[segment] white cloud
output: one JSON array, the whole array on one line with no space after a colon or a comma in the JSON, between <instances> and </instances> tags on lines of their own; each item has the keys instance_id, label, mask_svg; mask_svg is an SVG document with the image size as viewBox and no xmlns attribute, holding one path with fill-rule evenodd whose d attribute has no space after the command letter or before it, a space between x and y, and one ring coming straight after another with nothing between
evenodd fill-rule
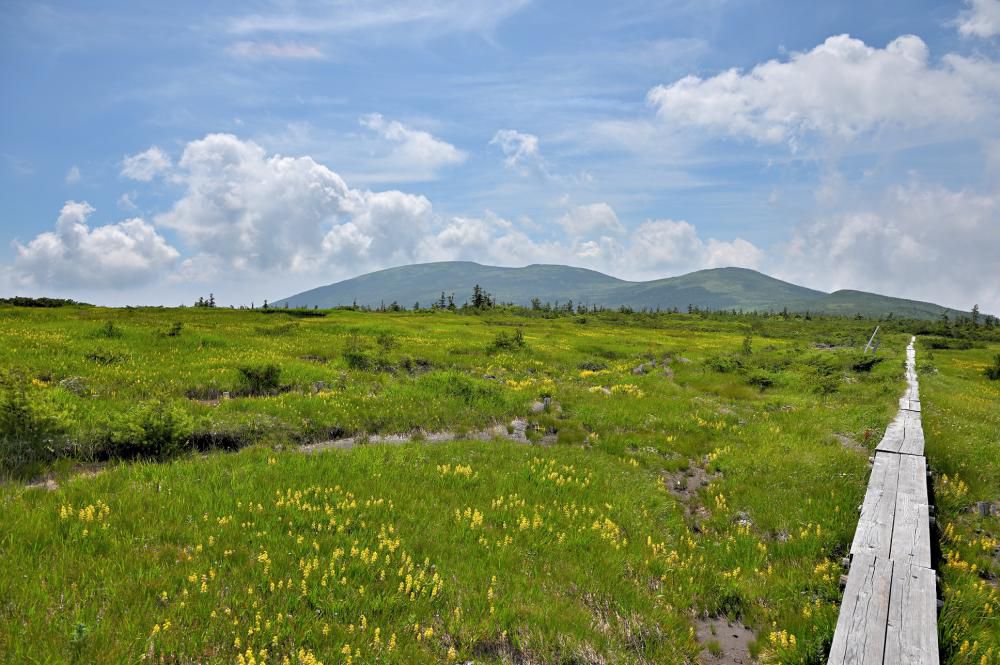
<instances>
[{"instance_id":1,"label":"white cloud","mask_svg":"<svg viewBox=\"0 0 1000 665\"><path fill-rule=\"evenodd\" d=\"M294 43L259 42L253 41L239 41L229 46L226 50L229 54L238 57L250 59L263 59L267 58L297 60L311 60L322 59L326 56L318 47Z\"/></svg>"},{"instance_id":2,"label":"white cloud","mask_svg":"<svg viewBox=\"0 0 1000 665\"><path fill-rule=\"evenodd\" d=\"M135 193L123 193L117 201L118 208L124 211L133 211L138 210L138 207L134 201Z\"/></svg>"},{"instance_id":3,"label":"white cloud","mask_svg":"<svg viewBox=\"0 0 1000 665\"><path fill-rule=\"evenodd\" d=\"M81 179L81 173L79 168L74 164L68 171L65 177L66 184L73 185L79 183Z\"/></svg>"},{"instance_id":4,"label":"white cloud","mask_svg":"<svg viewBox=\"0 0 1000 665\"><path fill-rule=\"evenodd\" d=\"M86 202L67 201L57 219L55 231L42 233L25 245L15 242L14 246L16 254L12 270L15 281L25 286L128 288L151 281L164 274L179 257L179 253L149 224L137 217L114 224L90 228L86 222L95 209Z\"/></svg>"},{"instance_id":5,"label":"white cloud","mask_svg":"<svg viewBox=\"0 0 1000 665\"><path fill-rule=\"evenodd\" d=\"M236 34L279 33L322 34L341 34L363 30L369 37L378 30L405 30L408 35L434 35L457 32L490 30L505 18L527 4L526 0L373 0L365 3L347 2L321 3L311 7L307 5L289 5L289 10L270 13L255 13L235 18L229 25L229 32Z\"/></svg>"},{"instance_id":6,"label":"white cloud","mask_svg":"<svg viewBox=\"0 0 1000 665\"><path fill-rule=\"evenodd\" d=\"M496 132L489 144L499 146L505 157L504 164L509 168L515 169L526 168L534 168L543 163L539 147L538 136L529 133L525 133L510 129L503 129Z\"/></svg>"},{"instance_id":7,"label":"white cloud","mask_svg":"<svg viewBox=\"0 0 1000 665\"><path fill-rule=\"evenodd\" d=\"M992 114L1000 91L1000 63L947 54L937 66L930 62L927 45L918 37L909 34L893 40L883 49L871 47L847 35L832 36L809 52L793 53L787 61L773 60L756 66L747 74L733 68L708 79L690 75L671 84L657 86L648 92L648 99L663 120L680 125L700 127L725 134L748 137L763 143L794 142L811 133L850 139L868 131L891 126L911 128L944 123L961 123Z\"/></svg>"},{"instance_id":8,"label":"white cloud","mask_svg":"<svg viewBox=\"0 0 1000 665\"><path fill-rule=\"evenodd\" d=\"M360 118L361 125L377 133L379 137L390 145L389 153L376 160L379 170L392 175L383 176L386 180L403 181L416 181L433 179L440 168L461 163L467 159L467 155L453 145L442 140L425 131L412 129L397 121L386 120L381 114L373 113Z\"/></svg>"},{"instance_id":9,"label":"white cloud","mask_svg":"<svg viewBox=\"0 0 1000 665\"><path fill-rule=\"evenodd\" d=\"M939 303L968 310L977 301L984 311L1000 312L1000 281L997 270L1000 263L1000 195L911 184L890 189L879 202L822 218L797 230L779 263L779 273L785 278L828 290L850 288Z\"/></svg>"},{"instance_id":10,"label":"white cloud","mask_svg":"<svg viewBox=\"0 0 1000 665\"><path fill-rule=\"evenodd\" d=\"M550 185L565 186L588 185L594 181L593 175L585 170L574 174L563 174L555 173L541 151L539 139L536 135L511 129L501 129L495 133L489 143L498 147L504 156L503 162L506 168L513 170L523 176L534 176Z\"/></svg>"},{"instance_id":11,"label":"white cloud","mask_svg":"<svg viewBox=\"0 0 1000 665\"><path fill-rule=\"evenodd\" d=\"M268 156L258 144L225 134L213 134L188 144L178 165L176 177L187 189L169 211L156 217L156 224L177 231L188 245L203 255L217 257L231 270L282 270L306 272L350 265L355 271L387 261L412 261L415 243L427 232L432 207L426 198L395 191L373 192L349 188L340 176L309 157Z\"/></svg>"},{"instance_id":12,"label":"white cloud","mask_svg":"<svg viewBox=\"0 0 1000 665\"><path fill-rule=\"evenodd\" d=\"M155 177L168 171L172 165L169 156L156 146L152 146L144 152L125 157L122 164L121 175L130 179L143 182L149 182Z\"/></svg>"},{"instance_id":13,"label":"white cloud","mask_svg":"<svg viewBox=\"0 0 1000 665\"><path fill-rule=\"evenodd\" d=\"M1000 0L965 0L969 8L961 12L956 22L961 35L967 37L991 38L1000 34Z\"/></svg>"},{"instance_id":14,"label":"white cloud","mask_svg":"<svg viewBox=\"0 0 1000 665\"><path fill-rule=\"evenodd\" d=\"M632 268L633 274L640 273L649 276L661 275L665 273L719 267L735 267L758 268L763 260L763 252L750 242L740 238L730 241L710 239L706 242L702 240L696 228L688 222L667 219L647 220L631 234L627 262Z\"/></svg>"},{"instance_id":15,"label":"white cloud","mask_svg":"<svg viewBox=\"0 0 1000 665\"><path fill-rule=\"evenodd\" d=\"M597 234L621 234L625 229L611 206L603 202L577 206L570 209L566 214L559 218L558 222L571 237L585 237Z\"/></svg>"}]
</instances>

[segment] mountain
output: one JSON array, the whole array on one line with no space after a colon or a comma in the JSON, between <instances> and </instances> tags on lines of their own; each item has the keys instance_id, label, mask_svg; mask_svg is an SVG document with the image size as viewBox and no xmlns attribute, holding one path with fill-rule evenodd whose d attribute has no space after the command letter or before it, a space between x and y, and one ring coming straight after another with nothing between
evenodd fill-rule
<instances>
[{"instance_id":1,"label":"mountain","mask_svg":"<svg viewBox=\"0 0 1000 665\"><path fill-rule=\"evenodd\" d=\"M527 305L536 297L543 302L572 302L618 308L623 305L635 308L686 309L689 304L708 309L780 310L878 317L892 313L895 317L933 319L946 312L950 318L963 313L935 304L849 290L828 293L796 285L745 268L723 268L702 270L679 276L644 282L625 281L593 270L557 265L531 265L520 268L486 266L471 262L440 262L405 266L382 270L307 291L275 302L272 306L313 307L329 308L353 303L374 307L394 301L408 308L419 302L424 308L437 301L442 293L455 295L456 304L460 305L470 298L476 283L494 296L497 301Z\"/></svg>"}]
</instances>

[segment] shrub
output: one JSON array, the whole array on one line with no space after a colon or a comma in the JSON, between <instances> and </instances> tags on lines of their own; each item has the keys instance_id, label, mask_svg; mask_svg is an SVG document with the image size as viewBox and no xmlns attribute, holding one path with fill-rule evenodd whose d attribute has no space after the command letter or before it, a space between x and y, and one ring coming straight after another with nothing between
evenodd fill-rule
<instances>
[{"instance_id":1,"label":"shrub","mask_svg":"<svg viewBox=\"0 0 1000 665\"><path fill-rule=\"evenodd\" d=\"M162 333L164 337L176 337L180 336L184 325L180 322L174 322L167 330Z\"/></svg>"},{"instance_id":2,"label":"shrub","mask_svg":"<svg viewBox=\"0 0 1000 665\"><path fill-rule=\"evenodd\" d=\"M43 465L55 459L59 445L66 430L61 414L48 402L35 395L29 393L26 380L21 376L11 372L2 372L0 376L0 473L16 475L29 474L38 470Z\"/></svg>"},{"instance_id":3,"label":"shrub","mask_svg":"<svg viewBox=\"0 0 1000 665\"><path fill-rule=\"evenodd\" d=\"M747 381L750 385L758 387L762 391L773 386L775 382L773 375L766 371L762 370L755 370L748 375Z\"/></svg>"},{"instance_id":4,"label":"shrub","mask_svg":"<svg viewBox=\"0 0 1000 665\"><path fill-rule=\"evenodd\" d=\"M927 337L922 340L925 345L931 349L941 349L964 350L972 349L974 345L972 341L966 339L962 339L938 337Z\"/></svg>"},{"instance_id":5,"label":"shrub","mask_svg":"<svg viewBox=\"0 0 1000 665\"><path fill-rule=\"evenodd\" d=\"M885 358L874 355L863 355L852 364L851 367L855 372L870 372L874 366L882 362Z\"/></svg>"},{"instance_id":6,"label":"shrub","mask_svg":"<svg viewBox=\"0 0 1000 665\"><path fill-rule=\"evenodd\" d=\"M121 338L124 332L111 321L107 321L95 334L96 337L108 338L109 339Z\"/></svg>"},{"instance_id":7,"label":"shrub","mask_svg":"<svg viewBox=\"0 0 1000 665\"><path fill-rule=\"evenodd\" d=\"M740 362L736 357L725 355L709 357L705 362L708 367L716 372L727 373L739 370L742 367Z\"/></svg>"},{"instance_id":8,"label":"shrub","mask_svg":"<svg viewBox=\"0 0 1000 665\"><path fill-rule=\"evenodd\" d=\"M125 355L104 349L97 349L84 355L85 359L103 365L109 365L124 361L127 357Z\"/></svg>"},{"instance_id":9,"label":"shrub","mask_svg":"<svg viewBox=\"0 0 1000 665\"><path fill-rule=\"evenodd\" d=\"M579 370L597 371L601 371L607 369L608 365L603 362L590 360L581 363L577 366Z\"/></svg>"},{"instance_id":10,"label":"shrub","mask_svg":"<svg viewBox=\"0 0 1000 665\"><path fill-rule=\"evenodd\" d=\"M165 459L191 448L191 437L194 431L194 423L191 417L179 407L166 402L156 401L141 405L130 413L128 418L116 418L106 423L106 430L98 453L98 457L127 459L139 457Z\"/></svg>"},{"instance_id":11,"label":"shrub","mask_svg":"<svg viewBox=\"0 0 1000 665\"><path fill-rule=\"evenodd\" d=\"M240 374L240 388L237 392L245 395L256 396L263 396L272 395L280 391L281 368L273 364L256 367L245 366L237 368Z\"/></svg>"},{"instance_id":12,"label":"shrub","mask_svg":"<svg viewBox=\"0 0 1000 665\"><path fill-rule=\"evenodd\" d=\"M366 370L371 368L374 363L368 352L367 346L363 338L356 331L349 334L342 356L350 369L361 370Z\"/></svg>"},{"instance_id":13,"label":"shrub","mask_svg":"<svg viewBox=\"0 0 1000 665\"><path fill-rule=\"evenodd\" d=\"M490 346L490 350L494 352L501 351L513 351L523 349L527 347L523 332L523 328L518 327L513 335L509 335L506 331L501 331L496 335L494 340Z\"/></svg>"},{"instance_id":14,"label":"shrub","mask_svg":"<svg viewBox=\"0 0 1000 665\"><path fill-rule=\"evenodd\" d=\"M155 402L140 410L138 423L142 433L142 449L146 454L160 458L165 458L177 455L190 447L190 438L194 430L194 424L192 418L180 408L164 402Z\"/></svg>"},{"instance_id":15,"label":"shrub","mask_svg":"<svg viewBox=\"0 0 1000 665\"><path fill-rule=\"evenodd\" d=\"M398 341L395 335L390 332L383 331L378 333L376 337L376 342L384 354L398 347Z\"/></svg>"},{"instance_id":16,"label":"shrub","mask_svg":"<svg viewBox=\"0 0 1000 665\"><path fill-rule=\"evenodd\" d=\"M992 366L986 367L984 371L985 376L990 380L1000 380L1000 354L997 354L994 358L994 362Z\"/></svg>"}]
</instances>

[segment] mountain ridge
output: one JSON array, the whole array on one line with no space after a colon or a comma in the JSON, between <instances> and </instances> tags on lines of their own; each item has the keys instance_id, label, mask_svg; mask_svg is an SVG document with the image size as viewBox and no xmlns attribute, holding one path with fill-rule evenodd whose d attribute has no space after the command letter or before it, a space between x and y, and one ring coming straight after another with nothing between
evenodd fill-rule
<instances>
[{"instance_id":1,"label":"mountain ridge","mask_svg":"<svg viewBox=\"0 0 1000 665\"><path fill-rule=\"evenodd\" d=\"M637 309L686 309L689 305L711 310L778 311L783 310L852 316L882 317L891 314L897 317L931 319L946 314L950 317L969 313L931 303L848 289L827 292L794 284L748 268L729 267L705 269L681 275L646 281L623 280L591 269L552 264L532 264L521 267L490 266L468 261L445 261L392 267L311 289L276 301L272 306L313 307L328 308L353 305L376 307L394 302L409 309L417 303L426 308L438 300L442 292L455 295L456 304L460 305L471 296L473 287L477 284L499 301L528 306L535 297L542 302L593 305L615 308L625 306Z\"/></svg>"}]
</instances>

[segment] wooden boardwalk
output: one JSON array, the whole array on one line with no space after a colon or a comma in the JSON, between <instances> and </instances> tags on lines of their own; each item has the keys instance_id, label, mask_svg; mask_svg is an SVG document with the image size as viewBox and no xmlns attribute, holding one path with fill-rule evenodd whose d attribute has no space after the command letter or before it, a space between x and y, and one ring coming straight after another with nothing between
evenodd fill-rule
<instances>
[{"instance_id":1,"label":"wooden boardwalk","mask_svg":"<svg viewBox=\"0 0 1000 665\"><path fill-rule=\"evenodd\" d=\"M851 550L851 563L828 663L832 665L865 664L892 665L901 664L938 664L936 575L931 566L930 518L923 430L921 425L919 392L915 366L915 352L912 338L907 350L907 391L900 400L900 410L876 448L872 471Z\"/></svg>"}]
</instances>

